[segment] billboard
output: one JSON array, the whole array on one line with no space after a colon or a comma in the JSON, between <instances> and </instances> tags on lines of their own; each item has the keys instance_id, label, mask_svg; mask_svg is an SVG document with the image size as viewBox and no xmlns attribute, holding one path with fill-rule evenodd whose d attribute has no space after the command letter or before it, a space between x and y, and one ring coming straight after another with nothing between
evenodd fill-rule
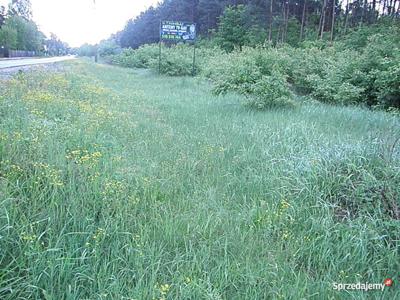
<instances>
[{"instance_id":1,"label":"billboard","mask_svg":"<svg viewBox=\"0 0 400 300\"><path fill-rule=\"evenodd\" d=\"M196 37L196 24L187 22L173 21L162 21L160 28L160 36L161 40L177 41L195 41Z\"/></svg>"}]
</instances>

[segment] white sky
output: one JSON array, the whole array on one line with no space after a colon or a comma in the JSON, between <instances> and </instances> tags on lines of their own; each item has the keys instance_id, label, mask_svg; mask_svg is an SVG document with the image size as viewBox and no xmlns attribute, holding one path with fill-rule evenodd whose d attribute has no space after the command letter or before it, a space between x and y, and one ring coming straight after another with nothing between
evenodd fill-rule
<instances>
[{"instance_id":1,"label":"white sky","mask_svg":"<svg viewBox=\"0 0 400 300\"><path fill-rule=\"evenodd\" d=\"M152 5L155 6L159 0L97 0L95 5L92 0L31 0L34 21L39 25L40 30L47 35L51 32L55 33L59 38L74 47L86 43L96 43L103 39L107 38L112 34L122 29L128 20L138 15L143 11ZM0 0L0 5L8 6L9 0Z\"/></svg>"}]
</instances>

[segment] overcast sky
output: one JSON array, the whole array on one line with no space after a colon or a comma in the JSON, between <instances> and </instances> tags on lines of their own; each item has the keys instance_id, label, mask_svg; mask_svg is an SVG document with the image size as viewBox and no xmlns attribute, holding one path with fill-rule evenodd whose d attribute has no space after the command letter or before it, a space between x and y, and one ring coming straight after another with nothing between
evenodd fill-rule
<instances>
[{"instance_id":1,"label":"overcast sky","mask_svg":"<svg viewBox=\"0 0 400 300\"><path fill-rule=\"evenodd\" d=\"M159 0L96 0L96 4L91 0L31 0L34 20L39 26L42 32L47 35L51 32L55 33L60 39L66 42L71 46L79 46L84 43L96 43L108 37L112 34L122 29L127 21L131 18L136 16L152 5L156 5ZM0 0L0 5L7 5L10 0Z\"/></svg>"}]
</instances>

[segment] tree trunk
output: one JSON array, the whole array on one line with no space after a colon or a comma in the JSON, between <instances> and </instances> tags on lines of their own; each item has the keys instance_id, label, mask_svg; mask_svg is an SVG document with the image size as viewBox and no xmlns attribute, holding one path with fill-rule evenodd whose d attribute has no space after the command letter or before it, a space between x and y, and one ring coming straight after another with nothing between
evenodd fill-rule
<instances>
[{"instance_id":1,"label":"tree trunk","mask_svg":"<svg viewBox=\"0 0 400 300\"><path fill-rule=\"evenodd\" d=\"M272 40L272 32L273 16L273 0L270 0L270 17L269 28L269 32L268 39L270 43Z\"/></svg>"},{"instance_id":2,"label":"tree trunk","mask_svg":"<svg viewBox=\"0 0 400 300\"><path fill-rule=\"evenodd\" d=\"M393 0L390 0L388 7L388 16L392 15L393 7Z\"/></svg>"},{"instance_id":3,"label":"tree trunk","mask_svg":"<svg viewBox=\"0 0 400 300\"><path fill-rule=\"evenodd\" d=\"M373 0L372 5L374 20L373 18L373 23L375 23L377 19L376 10L376 0Z\"/></svg>"},{"instance_id":4,"label":"tree trunk","mask_svg":"<svg viewBox=\"0 0 400 300\"><path fill-rule=\"evenodd\" d=\"M384 0L383 3L383 8L382 15L385 15L385 12L387 4L387 0Z\"/></svg>"},{"instance_id":5,"label":"tree trunk","mask_svg":"<svg viewBox=\"0 0 400 300\"><path fill-rule=\"evenodd\" d=\"M392 14L393 19L396 15L396 6L397 0L395 0L393 1ZM399 9L398 7L397 12Z\"/></svg>"},{"instance_id":6,"label":"tree trunk","mask_svg":"<svg viewBox=\"0 0 400 300\"><path fill-rule=\"evenodd\" d=\"M288 1L287 3L286 1L286 17L285 21L284 34L284 38L286 42L287 39L287 34L288 26L288 22L290 11L289 0Z\"/></svg>"},{"instance_id":7,"label":"tree trunk","mask_svg":"<svg viewBox=\"0 0 400 300\"><path fill-rule=\"evenodd\" d=\"M280 25L281 39L281 43L285 42L284 41L284 32L286 16L286 5L284 1L282 8L282 21Z\"/></svg>"},{"instance_id":8,"label":"tree trunk","mask_svg":"<svg viewBox=\"0 0 400 300\"><path fill-rule=\"evenodd\" d=\"M325 22L326 8L327 0L324 0L322 9L321 14L320 25L321 23L320 30L320 34L319 38L322 39L323 37L324 30L325 26Z\"/></svg>"},{"instance_id":9,"label":"tree trunk","mask_svg":"<svg viewBox=\"0 0 400 300\"><path fill-rule=\"evenodd\" d=\"M332 18L331 31L331 35L330 40L332 43L334 36L334 32L335 16L335 0L332 0L333 4L332 2Z\"/></svg>"},{"instance_id":10,"label":"tree trunk","mask_svg":"<svg viewBox=\"0 0 400 300\"><path fill-rule=\"evenodd\" d=\"M364 22L365 14L365 12L367 8L367 0L364 0L364 2L362 10L361 20L359 26L361 28Z\"/></svg>"},{"instance_id":11,"label":"tree trunk","mask_svg":"<svg viewBox=\"0 0 400 300\"><path fill-rule=\"evenodd\" d=\"M281 27L282 27L280 23L279 25L276 38L276 43L279 44L281 37L280 38L281 31Z\"/></svg>"},{"instance_id":12,"label":"tree trunk","mask_svg":"<svg viewBox=\"0 0 400 300\"><path fill-rule=\"evenodd\" d=\"M344 30L344 34L348 33L347 32L348 22L349 6L349 0L347 0L346 5L345 19Z\"/></svg>"},{"instance_id":13,"label":"tree trunk","mask_svg":"<svg viewBox=\"0 0 400 300\"><path fill-rule=\"evenodd\" d=\"M400 2L397 9L397 13L396 14L398 18L400 15Z\"/></svg>"},{"instance_id":14,"label":"tree trunk","mask_svg":"<svg viewBox=\"0 0 400 300\"><path fill-rule=\"evenodd\" d=\"M301 26L300 37L300 41L302 41L304 31L305 21L306 5L306 0L304 0L303 8L302 17Z\"/></svg>"}]
</instances>

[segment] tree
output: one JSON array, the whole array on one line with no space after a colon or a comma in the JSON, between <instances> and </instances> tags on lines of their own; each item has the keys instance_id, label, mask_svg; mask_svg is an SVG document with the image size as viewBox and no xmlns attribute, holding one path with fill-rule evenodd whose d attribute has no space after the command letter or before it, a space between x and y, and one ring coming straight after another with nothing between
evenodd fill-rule
<instances>
[{"instance_id":1,"label":"tree","mask_svg":"<svg viewBox=\"0 0 400 300\"><path fill-rule=\"evenodd\" d=\"M27 20L19 15L13 15L7 18L6 23L8 25L12 28L17 31L17 43L15 49L22 50L35 51L39 51L43 50L43 46L45 35L41 32L40 32L36 24L32 21Z\"/></svg>"},{"instance_id":2,"label":"tree","mask_svg":"<svg viewBox=\"0 0 400 300\"><path fill-rule=\"evenodd\" d=\"M1 29L2 25L4 25L6 17L5 7L4 6L0 6L0 27Z\"/></svg>"},{"instance_id":3,"label":"tree","mask_svg":"<svg viewBox=\"0 0 400 300\"><path fill-rule=\"evenodd\" d=\"M17 15L22 17L26 19L27 20L31 20L32 18L31 0L12 0L9 6L9 10L11 15Z\"/></svg>"},{"instance_id":4,"label":"tree","mask_svg":"<svg viewBox=\"0 0 400 300\"><path fill-rule=\"evenodd\" d=\"M269 19L269 24L268 41L271 42L272 40L272 33L273 17L273 0L269 0L270 2Z\"/></svg>"},{"instance_id":5,"label":"tree","mask_svg":"<svg viewBox=\"0 0 400 300\"><path fill-rule=\"evenodd\" d=\"M101 41L98 48L98 52L100 56L105 56L110 55L117 54L121 52L121 48L120 47L116 42L114 38L112 38L105 40Z\"/></svg>"},{"instance_id":6,"label":"tree","mask_svg":"<svg viewBox=\"0 0 400 300\"><path fill-rule=\"evenodd\" d=\"M95 56L97 52L97 45L93 45L85 44L83 45L77 49L77 54L80 56L87 56L92 57L90 56Z\"/></svg>"},{"instance_id":7,"label":"tree","mask_svg":"<svg viewBox=\"0 0 400 300\"><path fill-rule=\"evenodd\" d=\"M199 2L197 11L198 13L197 19L199 24L199 31L200 33L208 36L210 34L211 30L217 28L218 18L224 11L225 3L217 0L200 0Z\"/></svg>"},{"instance_id":8,"label":"tree","mask_svg":"<svg viewBox=\"0 0 400 300\"><path fill-rule=\"evenodd\" d=\"M244 5L239 5L237 6L229 6L225 9L223 14L220 19L218 26L218 34L217 36L220 42L221 47L227 51L231 51L239 47L240 51L247 41L247 33L248 27L246 21L246 9Z\"/></svg>"},{"instance_id":9,"label":"tree","mask_svg":"<svg viewBox=\"0 0 400 300\"><path fill-rule=\"evenodd\" d=\"M330 39L332 43L334 37L334 33L335 17L335 0L332 0L332 11L331 28L331 34Z\"/></svg>"},{"instance_id":10,"label":"tree","mask_svg":"<svg viewBox=\"0 0 400 300\"><path fill-rule=\"evenodd\" d=\"M331 31L330 39L333 39L335 33L346 34L351 28L355 28L364 23L373 23L383 16L391 16L395 21L400 15L400 0L345 0L284 0L280 1L268 0L163 0L155 7L151 7L127 23L125 27L117 36L116 41L122 47L138 48L141 44L159 42L159 25L162 20L192 21L197 23L197 31L200 37L209 37L217 31L216 38L224 48L228 50L236 47L240 48L245 44L259 43L261 37L265 35L263 42L267 39L271 42L285 42L294 45L300 40L304 40L313 36L318 39L322 39L325 31ZM244 16L238 14L230 16L225 14L234 14L234 12L228 11L226 7L235 8L239 6L243 7ZM235 27L221 26L221 20L232 17L229 21Z\"/></svg>"},{"instance_id":11,"label":"tree","mask_svg":"<svg viewBox=\"0 0 400 300\"><path fill-rule=\"evenodd\" d=\"M319 38L322 40L325 27L326 8L327 4L327 0L323 0L323 3L320 17L319 30Z\"/></svg>"},{"instance_id":12,"label":"tree","mask_svg":"<svg viewBox=\"0 0 400 300\"><path fill-rule=\"evenodd\" d=\"M303 38L305 24L306 14L306 5L307 1L305 0L303 0L303 8L301 21L301 25L300 36L299 40L301 41Z\"/></svg>"},{"instance_id":13,"label":"tree","mask_svg":"<svg viewBox=\"0 0 400 300\"><path fill-rule=\"evenodd\" d=\"M4 47L8 49L16 49L17 45L17 31L11 26L7 24L4 24L0 29L0 47Z\"/></svg>"},{"instance_id":14,"label":"tree","mask_svg":"<svg viewBox=\"0 0 400 300\"><path fill-rule=\"evenodd\" d=\"M160 21L158 11L152 7L147 10L147 11L142 13L135 19L128 22L124 29L119 36L119 41L121 46L124 47L138 48L141 45L147 43L153 43L158 42L159 38L159 31Z\"/></svg>"},{"instance_id":15,"label":"tree","mask_svg":"<svg viewBox=\"0 0 400 300\"><path fill-rule=\"evenodd\" d=\"M50 34L50 39L48 39L45 41L46 51L49 55L55 56L60 55L64 55L68 53L69 49L69 45L63 42L53 33Z\"/></svg>"}]
</instances>

